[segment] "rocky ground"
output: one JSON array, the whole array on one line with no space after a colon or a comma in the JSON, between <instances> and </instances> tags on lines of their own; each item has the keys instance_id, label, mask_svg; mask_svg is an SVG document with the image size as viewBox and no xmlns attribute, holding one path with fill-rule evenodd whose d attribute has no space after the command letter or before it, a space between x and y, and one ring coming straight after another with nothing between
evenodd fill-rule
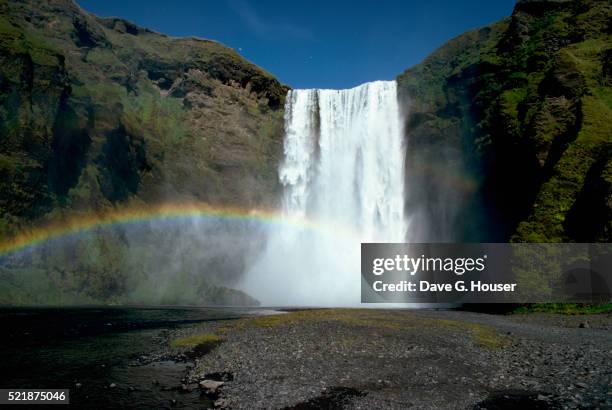
<instances>
[{"instance_id":1,"label":"rocky ground","mask_svg":"<svg viewBox=\"0 0 612 410\"><path fill-rule=\"evenodd\" d=\"M298 310L283 314L227 321L208 322L172 335L174 339L206 334L215 343L199 347L201 355L185 380L185 388L198 387L220 408L422 408L500 409L507 408L610 408L612 401L611 385L612 315L570 316L536 314L503 316L454 311L374 310Z\"/></svg>"}]
</instances>

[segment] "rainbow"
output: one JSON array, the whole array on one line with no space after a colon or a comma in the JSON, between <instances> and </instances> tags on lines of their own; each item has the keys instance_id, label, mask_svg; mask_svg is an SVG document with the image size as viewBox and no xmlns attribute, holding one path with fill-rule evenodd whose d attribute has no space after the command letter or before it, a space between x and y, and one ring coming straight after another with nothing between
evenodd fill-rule
<instances>
[{"instance_id":1,"label":"rainbow","mask_svg":"<svg viewBox=\"0 0 612 410\"><path fill-rule=\"evenodd\" d=\"M10 254L36 246L51 240L86 232L99 228L117 225L136 224L148 222L194 218L221 219L239 221L253 221L265 224L292 225L298 228L307 229L327 229L322 224L303 218L288 218L272 211L258 210L254 209L250 210L225 206L217 207L200 203L173 203L154 206L135 206L123 208L118 208L100 213L76 214L33 228L29 228L10 238L0 240L0 256Z\"/></svg>"}]
</instances>

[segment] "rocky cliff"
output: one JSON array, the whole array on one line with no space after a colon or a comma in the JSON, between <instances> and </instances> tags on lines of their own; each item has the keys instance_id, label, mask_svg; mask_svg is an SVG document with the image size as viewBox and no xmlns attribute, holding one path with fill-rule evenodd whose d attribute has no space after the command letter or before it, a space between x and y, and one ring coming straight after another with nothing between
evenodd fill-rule
<instances>
[{"instance_id":1,"label":"rocky cliff","mask_svg":"<svg viewBox=\"0 0 612 410\"><path fill-rule=\"evenodd\" d=\"M504 21L464 34L448 42L419 65L398 76L401 96L408 113L406 127L408 145L407 168L411 181L408 187L408 206L418 211L429 224L421 229L423 240L520 241L537 242L576 241L612 241L612 121L612 5L607 1L584 0L519 0L512 15Z\"/></svg>"}]
</instances>

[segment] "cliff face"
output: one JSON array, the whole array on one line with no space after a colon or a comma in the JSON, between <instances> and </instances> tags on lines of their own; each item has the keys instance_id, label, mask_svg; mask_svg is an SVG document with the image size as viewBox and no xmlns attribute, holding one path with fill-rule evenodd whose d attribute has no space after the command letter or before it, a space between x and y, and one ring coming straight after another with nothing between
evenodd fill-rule
<instances>
[{"instance_id":1,"label":"cliff face","mask_svg":"<svg viewBox=\"0 0 612 410\"><path fill-rule=\"evenodd\" d=\"M430 223L424 240L447 240L455 236L465 240L550 242L563 241L612 241L612 123L609 119L612 115L612 5L606 1L582 0L574 1L524 0L518 2L511 17L499 23L464 34L441 47L421 64L408 70L398 77L401 97L407 109L407 171L413 179L408 189L409 206L419 210ZM441 226L450 226L452 230L441 230Z\"/></svg>"},{"instance_id":2,"label":"cliff face","mask_svg":"<svg viewBox=\"0 0 612 410\"><path fill-rule=\"evenodd\" d=\"M97 210L128 202L160 202L167 198L246 206L269 205L273 200L277 186L276 167L282 147L282 104L287 89L269 74L245 60L232 50L216 42L192 38L173 38L141 28L121 19L96 17L85 12L70 0L34 1L0 0L0 234L9 234L28 221L74 209Z\"/></svg>"},{"instance_id":3,"label":"cliff face","mask_svg":"<svg viewBox=\"0 0 612 410\"><path fill-rule=\"evenodd\" d=\"M0 238L4 239L38 224L60 221L76 213L104 213L111 209L163 203L199 201L247 208L273 206L278 190L277 166L282 150L283 102L287 89L269 74L217 42L191 38L172 38L115 18L99 18L83 11L71 0L28 1L0 0ZM203 222L142 226L132 229L116 226L96 230L95 234L71 237L38 247L30 254L4 258L0 267L0 304L116 303L249 304L257 302L240 292L230 289L244 269L245 258L227 256L247 254L257 241L257 233L240 226L224 229Z\"/></svg>"}]
</instances>

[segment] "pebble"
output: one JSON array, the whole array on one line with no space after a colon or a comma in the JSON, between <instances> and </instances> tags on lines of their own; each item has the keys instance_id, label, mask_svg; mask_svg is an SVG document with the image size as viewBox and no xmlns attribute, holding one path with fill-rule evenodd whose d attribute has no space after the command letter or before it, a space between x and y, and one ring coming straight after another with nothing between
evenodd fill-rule
<instances>
[{"instance_id":1,"label":"pebble","mask_svg":"<svg viewBox=\"0 0 612 410\"><path fill-rule=\"evenodd\" d=\"M224 398L219 398L221 399L217 399L214 403L214 406L217 408L224 408L228 407L228 400Z\"/></svg>"}]
</instances>

